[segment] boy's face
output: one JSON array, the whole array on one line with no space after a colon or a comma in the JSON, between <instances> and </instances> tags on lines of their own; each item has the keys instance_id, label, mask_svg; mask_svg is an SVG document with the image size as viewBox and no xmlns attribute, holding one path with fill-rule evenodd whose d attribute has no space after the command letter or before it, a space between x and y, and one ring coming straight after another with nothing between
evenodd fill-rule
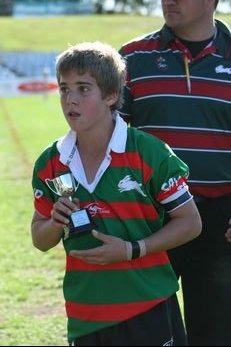
<instances>
[{"instance_id":1,"label":"boy's face","mask_svg":"<svg viewBox=\"0 0 231 347\"><path fill-rule=\"evenodd\" d=\"M79 134L84 131L90 130L94 127L102 126L104 120L111 116L110 106L115 102L114 96L110 96L102 99L101 91L94 78L88 73L81 75L75 70L73 69L60 76L59 88L60 92L60 98L62 109L70 128Z\"/></svg>"}]
</instances>

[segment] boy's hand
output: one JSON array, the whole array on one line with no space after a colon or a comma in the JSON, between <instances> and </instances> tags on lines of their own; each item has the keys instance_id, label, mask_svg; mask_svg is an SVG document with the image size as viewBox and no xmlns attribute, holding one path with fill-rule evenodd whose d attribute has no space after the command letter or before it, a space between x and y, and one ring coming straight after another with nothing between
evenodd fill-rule
<instances>
[{"instance_id":1,"label":"boy's hand","mask_svg":"<svg viewBox=\"0 0 231 347\"><path fill-rule=\"evenodd\" d=\"M69 224L70 221L68 217L75 211L79 209L80 203L79 204L79 199L75 198L74 198L72 202L68 197L60 197L57 201L53 206L53 208L51 212L51 216L52 222L55 225L62 225L63 227Z\"/></svg>"},{"instance_id":2,"label":"boy's hand","mask_svg":"<svg viewBox=\"0 0 231 347\"><path fill-rule=\"evenodd\" d=\"M114 236L106 235L96 230L92 230L92 235L99 240L103 242L103 245L93 248L85 250L72 250L69 254L74 257L86 262L91 263L97 264L104 265L116 262L127 261L126 250L126 241Z\"/></svg>"}]
</instances>

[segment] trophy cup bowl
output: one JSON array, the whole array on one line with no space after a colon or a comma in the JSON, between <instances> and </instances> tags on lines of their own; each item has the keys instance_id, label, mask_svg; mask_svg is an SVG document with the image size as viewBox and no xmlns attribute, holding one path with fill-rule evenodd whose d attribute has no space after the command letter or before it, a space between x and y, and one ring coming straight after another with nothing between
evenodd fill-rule
<instances>
[{"instance_id":1,"label":"trophy cup bowl","mask_svg":"<svg viewBox=\"0 0 231 347\"><path fill-rule=\"evenodd\" d=\"M79 184L77 186L73 176L71 173L67 173L52 179L45 178L45 182L50 189L58 196L66 196L72 201L73 196L75 192L78 188ZM90 232L96 225L92 219L87 209L79 209L73 212L69 217L70 222L68 226L69 230L69 236L73 234L81 234L86 232Z\"/></svg>"},{"instance_id":2,"label":"trophy cup bowl","mask_svg":"<svg viewBox=\"0 0 231 347\"><path fill-rule=\"evenodd\" d=\"M48 187L56 194L60 196L68 196L72 201L72 197L77 188L73 175L69 173L65 174L64 174L53 179L48 179L48 177L45 181Z\"/></svg>"}]
</instances>

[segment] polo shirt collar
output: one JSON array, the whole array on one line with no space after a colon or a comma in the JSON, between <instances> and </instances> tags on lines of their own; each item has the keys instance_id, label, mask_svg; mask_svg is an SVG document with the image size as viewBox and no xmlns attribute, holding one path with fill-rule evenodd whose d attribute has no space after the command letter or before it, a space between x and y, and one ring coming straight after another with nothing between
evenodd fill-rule
<instances>
[{"instance_id":1,"label":"polo shirt collar","mask_svg":"<svg viewBox=\"0 0 231 347\"><path fill-rule=\"evenodd\" d=\"M215 24L217 28L217 33L215 38L213 42L213 46L217 48L218 52L224 56L227 54L227 43L225 43L225 37L227 37L230 41L231 39L231 33L229 29L225 23L217 19L215 19ZM168 24L164 24L160 32L161 37L160 42L160 49L163 50L169 48L170 43L174 42L176 39L176 37L174 33L171 29L171 28L166 25Z\"/></svg>"}]
</instances>

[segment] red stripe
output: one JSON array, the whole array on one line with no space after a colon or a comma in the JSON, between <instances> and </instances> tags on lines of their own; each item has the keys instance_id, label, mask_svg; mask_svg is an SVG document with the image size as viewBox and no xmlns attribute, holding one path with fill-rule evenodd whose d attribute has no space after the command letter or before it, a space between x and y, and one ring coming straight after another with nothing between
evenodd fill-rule
<instances>
[{"instance_id":1,"label":"red stripe","mask_svg":"<svg viewBox=\"0 0 231 347\"><path fill-rule=\"evenodd\" d=\"M212 132L204 132L195 130L193 133L189 131L181 129L177 130L170 130L172 129L162 131L157 129L145 128L141 130L143 130L148 133L149 133L158 137L167 143L172 147L193 148L223 150L230 150L231 146L231 138L230 134L223 133L215 134Z\"/></svg>"},{"instance_id":2,"label":"red stripe","mask_svg":"<svg viewBox=\"0 0 231 347\"><path fill-rule=\"evenodd\" d=\"M39 176L44 182L46 178L52 179L57 176L59 176L63 173L65 173L69 170L68 166L65 165L60 162L59 159L60 158L59 154L57 154L48 161L46 165L43 169L39 171ZM56 173L57 171L57 175Z\"/></svg>"},{"instance_id":3,"label":"red stripe","mask_svg":"<svg viewBox=\"0 0 231 347\"><path fill-rule=\"evenodd\" d=\"M70 302L66 302L66 311L68 317L78 319L90 321L119 321L129 319L129 318L146 311L150 309L160 303L166 300L166 298L160 298L162 299L152 300L144 302L128 303L124 304L84 304Z\"/></svg>"},{"instance_id":4,"label":"red stripe","mask_svg":"<svg viewBox=\"0 0 231 347\"><path fill-rule=\"evenodd\" d=\"M150 39L148 40L138 41L134 41L129 43L125 46L123 48L123 52L124 50L125 54L130 54L135 52L136 51L150 51L159 49L160 43L158 39Z\"/></svg>"},{"instance_id":5,"label":"red stripe","mask_svg":"<svg viewBox=\"0 0 231 347\"><path fill-rule=\"evenodd\" d=\"M231 185L230 183L224 184L226 183L217 184L213 184L208 182L206 186L206 184L200 184L190 183L189 181L190 191L193 195L203 196L204 197L214 198L223 196L227 195L231 195Z\"/></svg>"},{"instance_id":6,"label":"red stripe","mask_svg":"<svg viewBox=\"0 0 231 347\"><path fill-rule=\"evenodd\" d=\"M41 180L45 181L46 178L52 179L55 177L60 175L68 170L69 170L67 166L63 165L59 160L59 154L57 154L48 161L43 169L38 172L38 175ZM39 211L39 213L49 218L50 217L50 213L53 207L53 202L48 199L45 197L40 197L42 198L35 199L34 203L35 209Z\"/></svg>"},{"instance_id":7,"label":"red stripe","mask_svg":"<svg viewBox=\"0 0 231 347\"><path fill-rule=\"evenodd\" d=\"M157 94L177 94L184 95L188 94L186 78L178 77L178 79L174 78L169 78L161 79L157 78L138 82L136 80L132 85L132 91L134 98L137 98L150 95ZM207 81L195 81L195 79L191 78L192 94L194 96L201 96L222 99L229 101L231 101L230 84Z\"/></svg>"},{"instance_id":8,"label":"red stripe","mask_svg":"<svg viewBox=\"0 0 231 347\"><path fill-rule=\"evenodd\" d=\"M172 78L170 79L166 79L168 78L162 79L156 78L154 79L142 81L135 81L132 85L132 93L135 99L136 98L137 98L155 94L178 94L182 95L184 94L188 94L186 79L179 78L178 80Z\"/></svg>"},{"instance_id":9,"label":"red stripe","mask_svg":"<svg viewBox=\"0 0 231 347\"><path fill-rule=\"evenodd\" d=\"M231 101L231 95L230 90L231 86L227 83L214 81L215 82L207 81L198 81L192 80L192 91L193 95L195 95L209 97L221 99L224 99L228 101Z\"/></svg>"},{"instance_id":10,"label":"red stripe","mask_svg":"<svg viewBox=\"0 0 231 347\"><path fill-rule=\"evenodd\" d=\"M45 197L40 197L42 198L35 199L34 202L34 206L37 211L44 216L48 218L50 218L50 213L53 207L53 202L49 200Z\"/></svg>"},{"instance_id":11,"label":"red stripe","mask_svg":"<svg viewBox=\"0 0 231 347\"><path fill-rule=\"evenodd\" d=\"M112 157L111 166L112 167L129 167L133 169L139 169L143 171L143 175L144 185L153 173L153 169L144 162L142 158L138 152L128 152L126 153L113 153Z\"/></svg>"},{"instance_id":12,"label":"red stripe","mask_svg":"<svg viewBox=\"0 0 231 347\"><path fill-rule=\"evenodd\" d=\"M158 195L157 197L157 201L161 201L160 202L168 198L173 195L177 192L186 187L186 176L183 177L178 178L180 179L172 179L171 182L166 183L162 185L162 189Z\"/></svg>"},{"instance_id":13,"label":"red stripe","mask_svg":"<svg viewBox=\"0 0 231 347\"><path fill-rule=\"evenodd\" d=\"M66 267L66 271L89 271L116 270L120 270L139 269L152 267L160 265L164 265L169 264L169 259L165 251L149 255L129 261L119 262L106 265L90 264L68 255L67 254Z\"/></svg>"},{"instance_id":14,"label":"red stripe","mask_svg":"<svg viewBox=\"0 0 231 347\"><path fill-rule=\"evenodd\" d=\"M141 218L149 220L155 220L159 218L159 215L154 206L155 205L149 205L144 203L132 202L116 202L108 203L110 202L105 203L101 201L97 202L93 201L88 201L81 204L81 208L87 208L89 212L93 218L115 218L126 219L133 218L137 219Z\"/></svg>"}]
</instances>

